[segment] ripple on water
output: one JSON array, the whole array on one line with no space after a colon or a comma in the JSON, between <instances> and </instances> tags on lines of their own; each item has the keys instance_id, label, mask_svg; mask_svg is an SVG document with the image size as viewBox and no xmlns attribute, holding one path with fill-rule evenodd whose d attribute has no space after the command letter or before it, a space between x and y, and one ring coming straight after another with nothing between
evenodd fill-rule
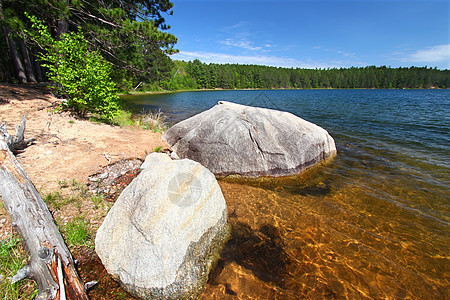
<instances>
[{"instance_id":1,"label":"ripple on water","mask_svg":"<svg viewBox=\"0 0 450 300\"><path fill-rule=\"evenodd\" d=\"M229 208L233 234L216 269L212 274L203 299L293 299L297 298L314 299L346 298L351 299L449 299L450 199L449 191L450 185L450 104L449 90L287 90L283 91L228 91L185 93L135 97L130 100L141 108L160 108L176 122L209 108L220 100L266 106L291 112L326 129L336 141L338 154L331 164L311 170L300 176L256 181L219 181ZM258 98L264 98L265 103L258 102Z\"/></svg>"},{"instance_id":2,"label":"ripple on water","mask_svg":"<svg viewBox=\"0 0 450 300\"><path fill-rule=\"evenodd\" d=\"M249 298L247 297L286 299L301 298L318 299L340 298L373 299L387 298L444 299L448 296L449 277L448 272L448 242L447 223L441 223L418 212L407 203L386 199L396 194L399 199L407 198L404 193L412 193L409 197L424 197L423 192L403 187L399 190L396 182L390 183L386 178L373 176L369 182L365 177L349 181L346 177L334 177L331 165L310 170L301 176L275 179L253 180L221 180L220 185L228 204L232 228L232 237L226 246L218 266L212 274L203 298L213 297Z\"/></svg>"}]
</instances>

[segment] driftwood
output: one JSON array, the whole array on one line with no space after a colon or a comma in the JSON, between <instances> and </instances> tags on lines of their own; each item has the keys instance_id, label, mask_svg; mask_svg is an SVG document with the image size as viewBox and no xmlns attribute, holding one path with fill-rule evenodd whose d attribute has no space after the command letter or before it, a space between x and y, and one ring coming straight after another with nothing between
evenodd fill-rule
<instances>
[{"instance_id":1,"label":"driftwood","mask_svg":"<svg viewBox=\"0 0 450 300\"><path fill-rule=\"evenodd\" d=\"M18 153L19 152L26 147L36 139L32 138L26 140L24 139L24 135L26 123L26 115L24 115L20 124L15 126L16 132L14 136L11 136L7 131L6 127L6 123L3 122L0 126L0 138L3 138L6 143L11 151L14 153Z\"/></svg>"},{"instance_id":2,"label":"driftwood","mask_svg":"<svg viewBox=\"0 0 450 300\"><path fill-rule=\"evenodd\" d=\"M36 299L88 299L86 289L76 271L73 259L46 205L33 184L9 148L14 144L14 138L10 138L12 142L8 145L4 134L0 134L0 195L11 218L13 226L19 233L22 238L24 247L30 261L12 279L12 283L28 277L36 281L39 289L39 293ZM23 133L18 132L23 138Z\"/></svg>"}]
</instances>

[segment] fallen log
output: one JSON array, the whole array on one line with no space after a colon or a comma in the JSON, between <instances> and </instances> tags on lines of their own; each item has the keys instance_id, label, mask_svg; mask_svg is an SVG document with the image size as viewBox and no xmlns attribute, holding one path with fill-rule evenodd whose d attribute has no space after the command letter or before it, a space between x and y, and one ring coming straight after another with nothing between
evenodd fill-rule
<instances>
[{"instance_id":1,"label":"fallen log","mask_svg":"<svg viewBox=\"0 0 450 300\"><path fill-rule=\"evenodd\" d=\"M21 236L24 248L29 258L28 264L20 270L12 279L12 283L27 277L36 281L39 289L39 293L36 299L88 299L85 287L75 268L74 261L59 231L49 210L33 184L11 151L4 134L0 133L0 194L3 202L12 220L12 224Z\"/></svg>"},{"instance_id":2,"label":"fallen log","mask_svg":"<svg viewBox=\"0 0 450 300\"><path fill-rule=\"evenodd\" d=\"M9 148L13 153L17 153L21 150L28 146L28 144L36 140L32 138L26 140L24 139L24 135L26 123L26 115L24 115L20 124L15 126L16 132L14 136L11 136L8 132L6 127L6 123L4 123L4 122L0 124L0 136L3 136L4 139Z\"/></svg>"}]
</instances>

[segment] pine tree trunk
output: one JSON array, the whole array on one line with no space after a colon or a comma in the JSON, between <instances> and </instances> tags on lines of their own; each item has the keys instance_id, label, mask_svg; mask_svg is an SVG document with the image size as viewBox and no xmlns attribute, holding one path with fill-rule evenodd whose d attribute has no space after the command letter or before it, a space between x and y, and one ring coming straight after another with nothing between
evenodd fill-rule
<instances>
[{"instance_id":1,"label":"pine tree trunk","mask_svg":"<svg viewBox=\"0 0 450 300\"><path fill-rule=\"evenodd\" d=\"M7 47L3 47L0 50L1 59L0 57L1 65L1 71L2 75L1 76L1 80L4 82L12 82L12 73L10 70L10 65L8 62L8 54L6 53L7 49L4 49Z\"/></svg>"},{"instance_id":2,"label":"pine tree trunk","mask_svg":"<svg viewBox=\"0 0 450 300\"><path fill-rule=\"evenodd\" d=\"M25 68L26 74L26 75L28 82L36 82L36 79L34 74L33 69L26 45L23 39L20 39L19 42L19 48L21 52L21 56L22 56Z\"/></svg>"},{"instance_id":3,"label":"pine tree trunk","mask_svg":"<svg viewBox=\"0 0 450 300\"><path fill-rule=\"evenodd\" d=\"M40 64L40 63L37 58L38 52L36 48L33 48L32 51L32 59L35 72L37 82L43 82L42 70Z\"/></svg>"},{"instance_id":4,"label":"pine tree trunk","mask_svg":"<svg viewBox=\"0 0 450 300\"><path fill-rule=\"evenodd\" d=\"M46 205L33 184L7 145L8 135L4 130L0 130L0 195L15 228L22 238L23 244L29 258L29 263L12 278L12 284L24 278L29 277L36 281L40 292L35 299L60 299L79 299L84 300L88 299L85 288L75 269L73 259Z\"/></svg>"},{"instance_id":5,"label":"pine tree trunk","mask_svg":"<svg viewBox=\"0 0 450 300\"><path fill-rule=\"evenodd\" d=\"M57 39L61 39L61 35L67 33L68 31L69 25L67 20L58 20L57 23Z\"/></svg>"},{"instance_id":6,"label":"pine tree trunk","mask_svg":"<svg viewBox=\"0 0 450 300\"><path fill-rule=\"evenodd\" d=\"M8 44L7 39L6 31L4 28L0 28L0 35L6 35L4 41L0 41L0 45L2 45L2 48L0 52L0 55L2 55L1 59L2 69L2 80L5 81L11 82L12 80L11 75L9 71L9 67L7 62L8 58L5 47ZM3 6L2 0L0 0L0 20L3 24L4 19ZM3 45L3 43L4 42L7 44ZM2 37L3 40L3 36Z\"/></svg>"},{"instance_id":7,"label":"pine tree trunk","mask_svg":"<svg viewBox=\"0 0 450 300\"><path fill-rule=\"evenodd\" d=\"M9 28L5 28L5 35L7 39L10 52L16 71L16 75L18 80L19 80L19 83L26 83L27 81L23 66L18 52L17 49L16 43L14 41L10 36L11 32Z\"/></svg>"}]
</instances>

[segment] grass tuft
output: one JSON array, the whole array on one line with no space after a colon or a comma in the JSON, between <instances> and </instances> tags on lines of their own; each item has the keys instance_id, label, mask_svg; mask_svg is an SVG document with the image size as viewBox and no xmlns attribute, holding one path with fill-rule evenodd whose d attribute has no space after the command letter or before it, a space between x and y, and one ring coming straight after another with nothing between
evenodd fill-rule
<instances>
[{"instance_id":1,"label":"grass tuft","mask_svg":"<svg viewBox=\"0 0 450 300\"><path fill-rule=\"evenodd\" d=\"M24 279L13 285L11 285L11 279L17 272L20 269L26 264L26 257L25 253L21 248L20 240L16 235L6 240L0 240L0 299L32 299L36 296L38 292L36 284L31 279Z\"/></svg>"},{"instance_id":2,"label":"grass tuft","mask_svg":"<svg viewBox=\"0 0 450 300\"><path fill-rule=\"evenodd\" d=\"M163 147L162 146L159 146L155 147L156 148L152 151L155 152L160 152L161 151Z\"/></svg>"},{"instance_id":3,"label":"grass tuft","mask_svg":"<svg viewBox=\"0 0 450 300\"><path fill-rule=\"evenodd\" d=\"M89 246L90 236L88 228L88 222L83 219L85 218L76 218L65 225L62 229L63 236L64 236L67 243L72 246Z\"/></svg>"},{"instance_id":4,"label":"grass tuft","mask_svg":"<svg viewBox=\"0 0 450 300\"><path fill-rule=\"evenodd\" d=\"M44 202L48 205L50 205L51 208L55 210L59 210L64 204L64 198L60 192L58 191L54 192L49 193L43 197Z\"/></svg>"},{"instance_id":5,"label":"grass tuft","mask_svg":"<svg viewBox=\"0 0 450 300\"><path fill-rule=\"evenodd\" d=\"M59 183L58 184L61 189L64 188L70 187L69 186L69 185L66 180L61 180L57 182Z\"/></svg>"},{"instance_id":6,"label":"grass tuft","mask_svg":"<svg viewBox=\"0 0 450 300\"><path fill-rule=\"evenodd\" d=\"M159 111L154 111L144 112L137 117L136 123L140 126L145 129L152 130L153 132L157 132L161 133L167 130L167 125L166 121L167 117L163 114L161 110L157 110Z\"/></svg>"},{"instance_id":7,"label":"grass tuft","mask_svg":"<svg viewBox=\"0 0 450 300\"><path fill-rule=\"evenodd\" d=\"M94 209L95 209L99 208L103 200L103 196L99 194L96 194L91 197L92 204L93 202Z\"/></svg>"},{"instance_id":8,"label":"grass tuft","mask_svg":"<svg viewBox=\"0 0 450 300\"><path fill-rule=\"evenodd\" d=\"M72 190L78 192L78 196L82 198L87 198L88 196L88 192L87 188L83 183L79 182L72 178L71 185Z\"/></svg>"}]
</instances>

